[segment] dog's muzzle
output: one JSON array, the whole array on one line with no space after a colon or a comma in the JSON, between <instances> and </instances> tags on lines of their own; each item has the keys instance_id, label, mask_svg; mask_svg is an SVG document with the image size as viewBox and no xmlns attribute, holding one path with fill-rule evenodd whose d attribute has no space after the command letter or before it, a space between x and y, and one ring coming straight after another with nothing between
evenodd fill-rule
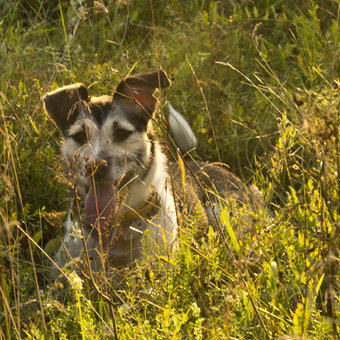
<instances>
[{"instance_id":1,"label":"dog's muzzle","mask_svg":"<svg viewBox=\"0 0 340 340\"><path fill-rule=\"evenodd\" d=\"M109 166L108 161L104 159L99 160L93 159L95 160L89 161L87 162L85 166L86 175L89 177L92 177L96 179L104 179L107 175L109 170Z\"/></svg>"}]
</instances>

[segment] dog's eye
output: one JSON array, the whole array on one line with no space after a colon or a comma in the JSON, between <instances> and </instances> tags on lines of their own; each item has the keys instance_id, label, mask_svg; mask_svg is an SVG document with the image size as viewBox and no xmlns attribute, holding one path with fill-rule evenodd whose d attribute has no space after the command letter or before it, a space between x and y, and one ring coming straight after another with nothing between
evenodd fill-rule
<instances>
[{"instance_id":1,"label":"dog's eye","mask_svg":"<svg viewBox=\"0 0 340 340\"><path fill-rule=\"evenodd\" d=\"M120 142L124 141L126 139L131 135L132 131L122 128L116 128L114 131L114 140Z\"/></svg>"},{"instance_id":2,"label":"dog's eye","mask_svg":"<svg viewBox=\"0 0 340 340\"><path fill-rule=\"evenodd\" d=\"M81 144L81 145L86 143L87 139L87 135L86 135L85 131L80 131L82 132L79 132L75 134L70 136L76 143Z\"/></svg>"}]
</instances>

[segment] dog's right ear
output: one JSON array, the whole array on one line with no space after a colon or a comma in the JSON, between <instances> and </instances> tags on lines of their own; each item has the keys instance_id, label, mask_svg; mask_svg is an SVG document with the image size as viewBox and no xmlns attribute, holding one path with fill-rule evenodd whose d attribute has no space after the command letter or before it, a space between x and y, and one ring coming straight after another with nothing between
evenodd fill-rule
<instances>
[{"instance_id":1,"label":"dog's right ear","mask_svg":"<svg viewBox=\"0 0 340 340\"><path fill-rule=\"evenodd\" d=\"M79 102L80 100L87 101L89 100L88 89L84 84L79 83L67 86L55 90L46 94L43 99L44 105L46 111L55 122L58 127L64 134L68 127L73 123L76 118L75 104Z\"/></svg>"}]
</instances>

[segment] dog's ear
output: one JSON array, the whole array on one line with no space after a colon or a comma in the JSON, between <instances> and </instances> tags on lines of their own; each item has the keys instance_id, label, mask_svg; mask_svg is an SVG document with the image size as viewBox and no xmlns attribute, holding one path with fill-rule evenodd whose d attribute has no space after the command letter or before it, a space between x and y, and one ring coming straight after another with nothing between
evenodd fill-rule
<instances>
[{"instance_id":1,"label":"dog's ear","mask_svg":"<svg viewBox=\"0 0 340 340\"><path fill-rule=\"evenodd\" d=\"M84 84L79 83L63 87L51 92L47 93L43 98L45 110L55 122L62 132L65 133L66 129L73 123L76 115L75 104L79 102L80 100L87 101L89 100L88 91L87 87Z\"/></svg>"},{"instance_id":2,"label":"dog's ear","mask_svg":"<svg viewBox=\"0 0 340 340\"><path fill-rule=\"evenodd\" d=\"M143 111L147 113L149 118L155 108L156 100L153 96L153 94L156 88L165 88L169 86L170 82L166 74L163 70L140 74L135 76L128 77L122 80L117 87L113 97L114 100L118 100L124 101L132 105L138 106L143 109Z\"/></svg>"}]
</instances>

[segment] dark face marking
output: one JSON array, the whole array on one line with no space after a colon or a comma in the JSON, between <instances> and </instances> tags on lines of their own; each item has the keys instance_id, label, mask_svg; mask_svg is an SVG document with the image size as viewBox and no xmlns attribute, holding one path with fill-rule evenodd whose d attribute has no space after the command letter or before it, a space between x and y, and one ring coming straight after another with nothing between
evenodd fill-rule
<instances>
[{"instance_id":1,"label":"dark face marking","mask_svg":"<svg viewBox=\"0 0 340 340\"><path fill-rule=\"evenodd\" d=\"M88 138L86 132L84 128L83 130L76 133L70 134L69 137L71 137L77 144L82 145L86 143Z\"/></svg>"},{"instance_id":2,"label":"dark face marking","mask_svg":"<svg viewBox=\"0 0 340 340\"><path fill-rule=\"evenodd\" d=\"M114 121L113 126L112 135L113 141L119 143L119 142L123 142L136 130L131 130L131 128L128 128L121 125L116 121Z\"/></svg>"},{"instance_id":3,"label":"dark face marking","mask_svg":"<svg viewBox=\"0 0 340 340\"><path fill-rule=\"evenodd\" d=\"M108 100L107 101L103 101L96 103L90 103L90 107L91 113L98 127L101 127L107 118L109 114L113 111L113 107L112 102Z\"/></svg>"},{"instance_id":4,"label":"dark face marking","mask_svg":"<svg viewBox=\"0 0 340 340\"><path fill-rule=\"evenodd\" d=\"M123 103L110 97L105 97L105 99L97 100L94 102L91 101L87 103L81 102L74 106L72 115L78 119L86 118L89 119L100 129L109 117L117 115L123 116L130 124L134 126L135 130L139 132L145 132L147 127L148 120L146 120L143 114L148 114L142 112L142 108L134 106L132 107L126 103ZM115 141L120 142L125 140L133 131L120 126L116 123L113 127L113 137ZM75 141L81 144L85 142L84 138L86 134L84 129L84 132L75 134L70 133L68 136L74 138Z\"/></svg>"}]
</instances>

